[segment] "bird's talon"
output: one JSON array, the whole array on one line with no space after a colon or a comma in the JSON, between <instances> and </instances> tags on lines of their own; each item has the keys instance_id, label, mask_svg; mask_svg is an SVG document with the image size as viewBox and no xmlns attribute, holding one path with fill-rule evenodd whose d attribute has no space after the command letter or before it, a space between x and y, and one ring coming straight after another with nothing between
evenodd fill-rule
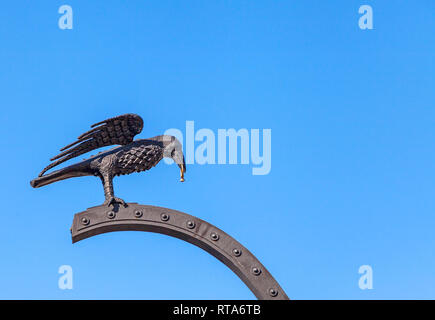
<instances>
[{"instance_id":1,"label":"bird's talon","mask_svg":"<svg viewBox=\"0 0 435 320\"><path fill-rule=\"evenodd\" d=\"M115 206L116 203L121 204L125 207L127 207L127 206L126 202L122 199L115 197L111 197L111 198L106 200L103 204L107 205L109 208L112 204L112 206Z\"/></svg>"}]
</instances>

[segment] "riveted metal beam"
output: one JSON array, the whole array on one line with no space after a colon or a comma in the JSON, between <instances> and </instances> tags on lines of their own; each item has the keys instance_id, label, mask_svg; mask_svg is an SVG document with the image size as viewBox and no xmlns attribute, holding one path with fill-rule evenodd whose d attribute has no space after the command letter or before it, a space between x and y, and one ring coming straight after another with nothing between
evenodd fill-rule
<instances>
[{"instance_id":1,"label":"riveted metal beam","mask_svg":"<svg viewBox=\"0 0 435 320\"><path fill-rule=\"evenodd\" d=\"M106 206L96 206L75 215L71 230L73 243L99 234L116 231L143 231L159 233L178 238L193 244L201 248L211 254L231 269L248 287L259 300L285 300L289 299L284 291L268 271L252 253L233 238L212 224L193 216L171 209L134 203L129 203L127 207L120 206L110 209Z\"/></svg>"}]
</instances>

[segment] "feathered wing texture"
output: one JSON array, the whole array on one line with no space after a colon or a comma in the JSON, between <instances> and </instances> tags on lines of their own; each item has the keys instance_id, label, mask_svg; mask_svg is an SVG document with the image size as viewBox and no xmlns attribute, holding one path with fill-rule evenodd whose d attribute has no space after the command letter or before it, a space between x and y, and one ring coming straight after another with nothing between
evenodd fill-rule
<instances>
[{"instance_id":1,"label":"feathered wing texture","mask_svg":"<svg viewBox=\"0 0 435 320\"><path fill-rule=\"evenodd\" d=\"M125 145L131 143L135 135L139 134L142 130L143 126L143 119L139 116L135 114L126 114L115 117L96 123L91 126L92 129L79 136L76 141L60 149L61 153L50 159L53 162L42 170L39 176L41 176L48 170L70 159L99 148L112 145Z\"/></svg>"}]
</instances>

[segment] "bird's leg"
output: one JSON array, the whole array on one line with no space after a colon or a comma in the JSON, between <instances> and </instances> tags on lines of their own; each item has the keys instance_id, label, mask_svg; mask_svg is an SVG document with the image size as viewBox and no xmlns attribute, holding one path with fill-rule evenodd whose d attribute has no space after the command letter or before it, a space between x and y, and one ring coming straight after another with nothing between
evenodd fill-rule
<instances>
[{"instance_id":1,"label":"bird's leg","mask_svg":"<svg viewBox=\"0 0 435 320\"><path fill-rule=\"evenodd\" d=\"M103 184L105 196L105 200L103 204L108 206L113 205L113 206L117 203L121 203L124 207L128 207L124 200L121 199L114 196L113 182L113 178L110 174L106 173L104 173L100 176Z\"/></svg>"}]
</instances>

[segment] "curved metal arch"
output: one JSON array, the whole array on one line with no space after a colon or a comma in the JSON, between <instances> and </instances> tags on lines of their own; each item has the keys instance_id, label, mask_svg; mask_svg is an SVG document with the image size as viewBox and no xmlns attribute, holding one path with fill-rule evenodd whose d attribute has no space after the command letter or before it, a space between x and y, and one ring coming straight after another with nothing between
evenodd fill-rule
<instances>
[{"instance_id":1,"label":"curved metal arch","mask_svg":"<svg viewBox=\"0 0 435 320\"><path fill-rule=\"evenodd\" d=\"M143 231L159 233L178 238L193 244L208 252L226 265L245 283L259 300L288 300L287 295L274 278L253 254L233 238L220 229L209 223L196 217L171 209L134 203L129 203L127 207L117 206L112 210L105 206L92 207L75 215L71 231L73 243L103 233L118 231Z\"/></svg>"}]
</instances>

